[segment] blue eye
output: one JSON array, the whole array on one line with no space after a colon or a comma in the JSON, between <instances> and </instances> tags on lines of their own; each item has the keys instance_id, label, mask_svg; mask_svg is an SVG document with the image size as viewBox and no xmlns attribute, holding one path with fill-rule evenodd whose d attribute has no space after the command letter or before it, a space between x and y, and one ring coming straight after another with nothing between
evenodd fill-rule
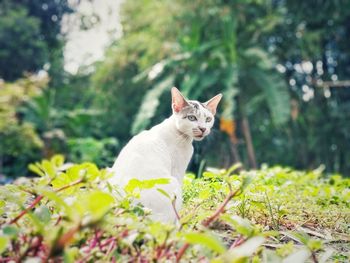
<instances>
[{"instance_id":1,"label":"blue eye","mask_svg":"<svg viewBox=\"0 0 350 263\"><path fill-rule=\"evenodd\" d=\"M211 117L207 117L206 120L206 122L209 122L213 119Z\"/></svg>"},{"instance_id":2,"label":"blue eye","mask_svg":"<svg viewBox=\"0 0 350 263\"><path fill-rule=\"evenodd\" d=\"M187 115L188 120L192 121L196 121L198 119L193 115L189 115L188 117Z\"/></svg>"}]
</instances>

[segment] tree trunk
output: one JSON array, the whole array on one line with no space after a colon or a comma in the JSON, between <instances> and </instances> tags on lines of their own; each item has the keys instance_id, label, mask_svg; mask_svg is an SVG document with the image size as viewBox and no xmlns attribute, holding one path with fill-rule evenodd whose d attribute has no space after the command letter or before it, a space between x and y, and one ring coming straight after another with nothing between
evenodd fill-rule
<instances>
[{"instance_id":1,"label":"tree trunk","mask_svg":"<svg viewBox=\"0 0 350 263\"><path fill-rule=\"evenodd\" d=\"M237 147L237 142L233 136L230 136L230 148L233 158L233 162L236 163L241 163L241 159L239 155L239 153Z\"/></svg>"},{"instance_id":2,"label":"tree trunk","mask_svg":"<svg viewBox=\"0 0 350 263\"><path fill-rule=\"evenodd\" d=\"M255 155L254 147L252 141L250 129L248 119L245 115L242 119L241 123L242 125L242 130L245 140L247 149L249 164L251 168L256 169L257 169L257 165Z\"/></svg>"}]
</instances>

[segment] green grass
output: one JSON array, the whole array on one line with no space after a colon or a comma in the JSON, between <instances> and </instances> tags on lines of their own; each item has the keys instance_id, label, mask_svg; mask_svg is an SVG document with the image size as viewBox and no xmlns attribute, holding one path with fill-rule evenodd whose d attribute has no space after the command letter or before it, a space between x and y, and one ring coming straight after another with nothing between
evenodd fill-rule
<instances>
[{"instance_id":1,"label":"green grass","mask_svg":"<svg viewBox=\"0 0 350 263\"><path fill-rule=\"evenodd\" d=\"M175 261L254 262L349 262L350 180L337 175L325 177L320 170L304 172L282 167L265 167L257 171L243 171L237 175L236 168L206 172L197 180L189 173L184 180L184 207L180 212L181 222L178 226L166 225L148 220L148 210L131 204L142 188L155 187L161 181L133 182L126 198L119 198L115 188L109 188L110 192L100 191L109 175L105 170L99 170L94 164L88 163L72 166L64 171L60 170L63 164L63 157L58 156L29 167L41 177L34 179L26 179L20 184L5 185L0 188L0 205L1 219L0 251L2 259L19 261L30 258L40 258L43 262L53 258L67 262L100 262L113 261L124 262Z\"/></svg>"}]
</instances>

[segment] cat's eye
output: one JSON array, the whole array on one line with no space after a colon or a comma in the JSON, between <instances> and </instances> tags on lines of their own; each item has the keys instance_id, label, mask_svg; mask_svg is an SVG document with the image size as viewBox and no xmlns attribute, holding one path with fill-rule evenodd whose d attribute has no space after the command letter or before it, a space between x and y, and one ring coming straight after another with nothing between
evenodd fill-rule
<instances>
[{"instance_id":1,"label":"cat's eye","mask_svg":"<svg viewBox=\"0 0 350 263\"><path fill-rule=\"evenodd\" d=\"M206 120L206 122L209 122L213 119L211 117L207 117Z\"/></svg>"},{"instance_id":2,"label":"cat's eye","mask_svg":"<svg viewBox=\"0 0 350 263\"><path fill-rule=\"evenodd\" d=\"M198 119L193 115L189 115L188 117L187 115L188 120L192 121L196 121Z\"/></svg>"}]
</instances>

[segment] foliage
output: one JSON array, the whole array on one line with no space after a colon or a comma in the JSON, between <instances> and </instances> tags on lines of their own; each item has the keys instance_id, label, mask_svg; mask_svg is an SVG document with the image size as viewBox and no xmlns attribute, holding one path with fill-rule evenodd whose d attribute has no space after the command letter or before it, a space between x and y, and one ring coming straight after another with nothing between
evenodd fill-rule
<instances>
[{"instance_id":1,"label":"foliage","mask_svg":"<svg viewBox=\"0 0 350 263\"><path fill-rule=\"evenodd\" d=\"M280 74L275 69L277 61L274 54L270 53L260 42L264 35L269 33L281 20L281 12L277 9L274 14L269 12L269 3L249 1L239 1L233 3L205 1L200 3L183 1L184 7L176 16L176 22L183 27L179 30L175 54L151 66L146 76L148 81L155 87L147 92L139 111L139 115L135 122L134 127L140 127L137 131L148 126L149 117L153 117L155 110L147 109L152 115L146 117L144 111L148 104L156 107L154 101L160 98L161 92L154 94L158 87L167 81L168 90L174 84L182 89L186 96L194 99L203 98L203 94L213 95L219 92L224 92L223 113L222 118L231 120L239 118L253 112L251 108L245 107L258 98L267 105L271 113L272 120L278 125L284 124L289 118L290 113L289 102L289 95L286 84ZM247 21L252 12L259 18L259 25L254 22L247 25ZM169 76L177 78L169 84Z\"/></svg>"},{"instance_id":2,"label":"foliage","mask_svg":"<svg viewBox=\"0 0 350 263\"><path fill-rule=\"evenodd\" d=\"M303 1L128 1L123 4L122 14L123 37L108 48L105 61L97 65L93 86L98 89L97 106L105 110L98 124L110 136L116 136L123 146L132 135L159 122L170 114L168 91L173 84L178 87L190 98L205 100L219 92L224 92L224 100L218 113L220 120L220 129L231 136L220 133L215 133L217 143L203 142L198 148L196 162L191 168L199 167L201 162L222 166L237 160L230 144L234 144L241 162L247 165L248 153L246 147L248 141L243 131L243 119L250 123L252 141L258 163L283 164L299 168L310 169L325 163L328 172L338 171L348 175L349 143L349 88L331 88L322 83L346 79L349 75L349 31L347 26L349 17L348 1L321 1L319 5ZM221 159L215 154L210 155L206 148L220 152ZM312 66L311 71L305 70L305 65Z\"/></svg>"},{"instance_id":3,"label":"foliage","mask_svg":"<svg viewBox=\"0 0 350 263\"><path fill-rule=\"evenodd\" d=\"M22 76L23 72L27 71L30 72L34 72L40 69L46 61L48 56L48 52L47 47L44 41L40 39L40 22L37 18L29 17L26 9L21 8L17 10L11 10L5 13L2 11L0 22L0 51L1 49L0 58L0 76L7 80L14 80ZM17 62L21 60L21 64ZM37 59L33 59L34 56Z\"/></svg>"},{"instance_id":4,"label":"foliage","mask_svg":"<svg viewBox=\"0 0 350 263\"><path fill-rule=\"evenodd\" d=\"M41 79L34 77L30 77L28 78L19 80L14 83L0 83L0 96L1 100L0 113L0 173L5 173L9 174L16 173L21 173L27 164L27 163L41 157L38 153L43 146L43 142L38 135L32 123L21 120L23 119L18 114L17 110L19 106L32 97L40 94L47 83L47 79ZM11 164L15 158L17 161L15 167L11 170L12 165Z\"/></svg>"},{"instance_id":5,"label":"foliage","mask_svg":"<svg viewBox=\"0 0 350 263\"><path fill-rule=\"evenodd\" d=\"M112 163L118 150L118 141L114 138L110 138L96 139L96 137L92 137L92 132L95 128L94 124L100 113L96 110L84 110L84 103L88 96L80 96L80 101L75 99L76 103L74 108L70 109L61 102L57 105L55 101L54 90L48 90L47 85L48 79L45 77L30 76L12 83L4 82L0 84L0 95L2 103L0 107L0 173L9 176L22 176L27 174L26 166L30 163L45 156L51 156L56 152L62 152L66 153L70 161L78 162L85 161L92 161L102 166L107 166ZM63 98L63 88L59 98Z\"/></svg>"},{"instance_id":6,"label":"foliage","mask_svg":"<svg viewBox=\"0 0 350 263\"><path fill-rule=\"evenodd\" d=\"M122 198L118 193L122 190L114 186L106 186L106 179L111 175L105 170L99 170L92 162L68 166L64 164L64 156L56 156L51 159L30 165L30 169L41 177L1 187L0 203L1 219L0 251L3 259L20 261L32 259L45 260L54 259L68 262L83 261L144 261L178 261L249 262L297 262L329 260L344 262L349 259L347 243L349 235L347 226L349 222L349 180L337 175L327 178L323 176L320 170L305 172L295 171L289 168L273 167L255 171L244 171L239 174L235 173L237 166L228 170L206 171L200 180L189 174L184 179L184 195L185 203L178 226L151 221L148 217L149 211L135 204L134 190ZM161 178L153 182L134 181L132 188L144 189L164 183Z\"/></svg>"},{"instance_id":7,"label":"foliage","mask_svg":"<svg viewBox=\"0 0 350 263\"><path fill-rule=\"evenodd\" d=\"M66 0L62 1L49 0L39 1L29 1L25 0L15 1L3 0L0 4L1 11L0 28L0 77L6 80L12 81L21 77L23 77L23 73L27 72L34 73L43 68L45 64L49 65L49 72L51 77L51 81L56 81L62 77L63 65L63 49L64 43L61 32L62 20L64 14L69 13L73 11Z\"/></svg>"},{"instance_id":8,"label":"foliage","mask_svg":"<svg viewBox=\"0 0 350 263\"><path fill-rule=\"evenodd\" d=\"M106 52L106 59L102 62L96 65L96 70L92 77L92 86L97 90L98 94L95 98L95 105L105 113L97 121L108 136L116 136L123 146L129 139L131 134L131 128L143 96L146 91L150 88L150 84L146 82L139 82L135 81L135 77L150 66L173 52L171 46L175 37L176 27L174 27L174 18L178 9L178 4L173 1L152 1L144 0L137 3L128 1L123 4L123 10L121 17L124 34L122 38L114 43Z\"/></svg>"},{"instance_id":9,"label":"foliage","mask_svg":"<svg viewBox=\"0 0 350 263\"><path fill-rule=\"evenodd\" d=\"M280 130L276 130L267 118L266 109L262 109L255 119L264 120L254 127L253 133L259 134L259 138L255 137L254 142L257 149L262 147L271 146L271 156L268 149L257 153L259 160L266 160L270 163L282 163L298 167L309 168L325 163L327 171L338 171L348 175L349 165L345 160L349 159L349 129L345 128L349 126L349 90L348 85L337 87L332 85L338 81L348 80L349 72L349 48L348 41L350 33L347 26L350 14L349 1L321 1L318 6L311 2L299 1L277 1L276 5L284 8L284 18L277 26L272 35L265 40L268 47L279 57L285 71L285 75L289 83L293 109L293 121ZM330 86L324 84L329 81Z\"/></svg>"},{"instance_id":10,"label":"foliage","mask_svg":"<svg viewBox=\"0 0 350 263\"><path fill-rule=\"evenodd\" d=\"M115 158L114 154L117 152L118 146L118 141L113 138L97 139L90 137L84 138L70 138L67 143L68 147L69 159L74 162L78 162L83 160L97 163L103 166L107 166L111 163L113 163Z\"/></svg>"},{"instance_id":11,"label":"foliage","mask_svg":"<svg viewBox=\"0 0 350 263\"><path fill-rule=\"evenodd\" d=\"M206 165L225 167L238 160L246 167L258 167L262 163L287 165L300 169L313 169L324 163L327 172L339 172L346 175L350 172L350 128L350 100L348 84L338 88L333 86L349 77L350 33L348 23L350 14L349 1L321 1L316 5L310 1L206 0L184 1L156 0L124 1L120 12L123 36L107 48L104 60L86 68L82 68L77 75L69 75L62 68L65 37L62 32L63 16L74 11L76 5L84 1L61 1L51 0L35 1L21 0L17 1L3 0L0 4L0 76L5 77L3 70L14 79L22 75L23 71L37 71L43 68L48 71L50 82L45 92L29 100L25 94L18 100L26 102L10 108L12 117L0 122L0 126L7 127L7 135L2 134L1 149L2 162L1 173L8 175L23 175L28 162L62 152L67 156L68 160L76 162L90 160L101 166L110 166L118 152L134 134L159 122L171 114L169 88L175 84L188 97L201 100L206 100L220 91L224 93L224 99L217 114L218 118L210 136L204 141L195 145L195 154L189 169L199 175ZM82 18L85 28L92 26L83 13Z\"/></svg>"}]
</instances>

